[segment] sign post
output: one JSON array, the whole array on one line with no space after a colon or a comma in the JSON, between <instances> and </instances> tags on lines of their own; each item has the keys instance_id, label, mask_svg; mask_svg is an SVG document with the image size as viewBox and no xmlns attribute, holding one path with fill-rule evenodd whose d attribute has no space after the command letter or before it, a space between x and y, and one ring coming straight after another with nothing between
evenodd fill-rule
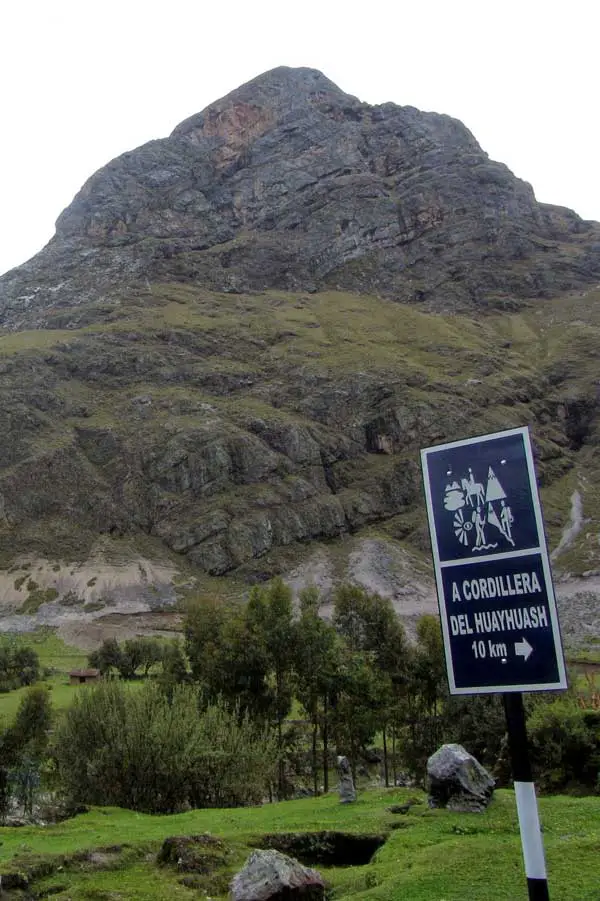
<instances>
[{"instance_id":1,"label":"sign post","mask_svg":"<svg viewBox=\"0 0 600 901\"><path fill-rule=\"evenodd\" d=\"M432 447L421 451L422 466L450 694L503 693L521 836L530 901L545 901L549 899L540 826L528 752L522 692L565 689L567 682L556 606L528 429L520 428Z\"/></svg>"}]
</instances>

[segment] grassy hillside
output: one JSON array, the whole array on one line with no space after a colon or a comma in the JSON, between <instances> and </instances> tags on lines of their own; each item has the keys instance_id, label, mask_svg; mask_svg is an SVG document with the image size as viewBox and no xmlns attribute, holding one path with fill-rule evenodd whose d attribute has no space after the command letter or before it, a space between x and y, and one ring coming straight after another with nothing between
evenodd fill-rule
<instances>
[{"instance_id":1,"label":"grassy hillside","mask_svg":"<svg viewBox=\"0 0 600 901\"><path fill-rule=\"evenodd\" d=\"M406 817L389 814L385 808L416 795L406 790L377 790L361 793L355 805L340 805L336 795L236 810L207 810L156 818L114 809L98 809L58 825L45 828L0 829L0 867L3 872L26 871L54 871L32 881L38 898L51 895L59 901L148 901L192 897L176 867L158 867L154 857L165 836L210 833L224 840L227 850L225 867L211 874L197 877L195 886L201 897L225 898L228 879L240 868L252 847L260 847L264 833L330 830L387 835L387 842L366 866L318 867L331 885L336 901L465 901L513 901L526 896L514 795L509 791L498 791L486 814L470 815L428 810L424 795L417 794L420 802ZM600 838L600 798L543 798L540 804L552 897L562 901L597 901L598 880L597 851Z\"/></svg>"},{"instance_id":2,"label":"grassy hillside","mask_svg":"<svg viewBox=\"0 0 600 901\"><path fill-rule=\"evenodd\" d=\"M600 330L600 290L522 305L519 309L478 315L436 315L380 297L332 291L309 294L268 291L260 295L218 294L192 285L155 283L111 299L55 310L52 329L0 335L6 429L0 440L0 558L6 572L5 602L16 613L36 612L53 591L82 609L143 598L148 608L175 603L178 578L202 589L238 596L246 584L301 565L317 542L332 543L346 536L376 536L408 548L418 562L428 564L429 554L417 453L426 444L526 424L532 428L550 546L557 547L571 520L576 498L577 524L555 560L555 570L579 574L600 568L600 467L596 387ZM142 556L161 564L161 574L97 578L93 564L83 579L64 564L117 559L136 565ZM44 560L50 576L29 593L19 566L30 559Z\"/></svg>"}]
</instances>

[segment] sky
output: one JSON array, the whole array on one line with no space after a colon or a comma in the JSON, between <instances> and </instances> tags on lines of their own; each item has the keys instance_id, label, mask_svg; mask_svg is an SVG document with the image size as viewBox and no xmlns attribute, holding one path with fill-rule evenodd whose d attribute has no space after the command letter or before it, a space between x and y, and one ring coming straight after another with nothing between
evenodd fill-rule
<instances>
[{"instance_id":1,"label":"sky","mask_svg":"<svg viewBox=\"0 0 600 901\"><path fill-rule=\"evenodd\" d=\"M149 140L167 136L178 123L260 73L279 65L316 67L347 92L369 103L396 102L461 118L490 156L507 164L516 175L531 183L538 200L570 207L584 218L600 220L600 181L597 161L600 143L598 48L600 5L596 0L504 0L495 4L489 0L362 0L244 0L22 0L0 3L0 274L30 258L53 236L55 220L89 176L112 158Z\"/></svg>"}]
</instances>

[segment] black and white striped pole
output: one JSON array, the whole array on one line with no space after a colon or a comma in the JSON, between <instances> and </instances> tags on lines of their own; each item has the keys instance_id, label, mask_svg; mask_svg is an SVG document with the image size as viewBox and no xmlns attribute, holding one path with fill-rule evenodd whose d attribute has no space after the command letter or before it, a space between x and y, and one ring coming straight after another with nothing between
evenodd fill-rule
<instances>
[{"instance_id":1,"label":"black and white striped pole","mask_svg":"<svg viewBox=\"0 0 600 901\"><path fill-rule=\"evenodd\" d=\"M509 745L521 840L527 884L529 901L549 901L549 894L542 835L529 755L525 713L522 694L518 692L503 694L508 733Z\"/></svg>"}]
</instances>

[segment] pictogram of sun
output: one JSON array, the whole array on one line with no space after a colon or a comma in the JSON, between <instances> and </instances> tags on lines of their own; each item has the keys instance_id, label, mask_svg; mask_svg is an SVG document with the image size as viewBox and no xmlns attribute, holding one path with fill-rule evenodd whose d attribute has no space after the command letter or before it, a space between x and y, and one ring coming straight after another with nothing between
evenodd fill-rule
<instances>
[{"instance_id":1,"label":"pictogram of sun","mask_svg":"<svg viewBox=\"0 0 600 901\"><path fill-rule=\"evenodd\" d=\"M455 514L453 522L455 534L461 544L467 547L469 542L468 537L468 533L472 530L473 526L472 521L464 519L463 510L461 509Z\"/></svg>"}]
</instances>

